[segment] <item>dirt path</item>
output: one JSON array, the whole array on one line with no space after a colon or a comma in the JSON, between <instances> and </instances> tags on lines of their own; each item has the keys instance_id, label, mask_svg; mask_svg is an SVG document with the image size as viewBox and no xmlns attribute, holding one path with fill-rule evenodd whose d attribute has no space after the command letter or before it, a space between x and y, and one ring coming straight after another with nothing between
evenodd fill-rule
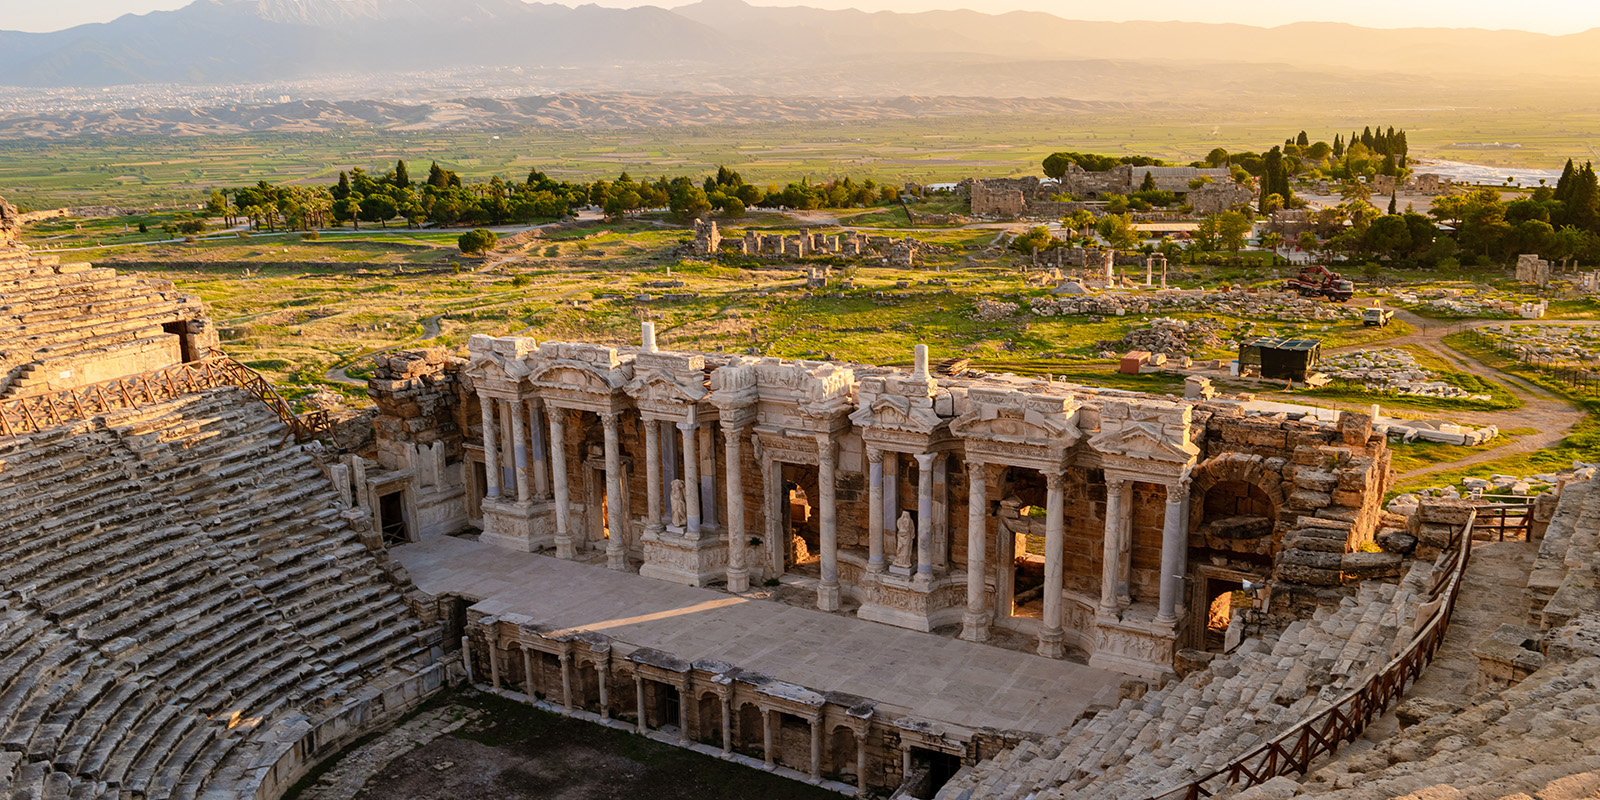
<instances>
[{"instance_id":1,"label":"dirt path","mask_svg":"<svg viewBox=\"0 0 1600 800\"><path fill-rule=\"evenodd\" d=\"M1412 333L1378 343L1331 348L1326 353L1333 354L1409 345L1431 353L1461 371L1497 380L1523 403L1520 408L1494 412L1463 412L1447 414L1452 420L1480 426L1493 425L1501 429L1536 428L1538 433L1516 438L1461 459L1411 470L1397 476L1402 481L1536 451L1560 443L1587 414L1563 399L1518 377L1498 370L1452 348L1442 341L1446 336L1459 332L1504 323L1496 320L1473 320L1452 324L1424 318L1405 310L1396 309L1396 318L1411 325ZM1572 321L1572 324L1600 324L1600 321Z\"/></svg>"}]
</instances>

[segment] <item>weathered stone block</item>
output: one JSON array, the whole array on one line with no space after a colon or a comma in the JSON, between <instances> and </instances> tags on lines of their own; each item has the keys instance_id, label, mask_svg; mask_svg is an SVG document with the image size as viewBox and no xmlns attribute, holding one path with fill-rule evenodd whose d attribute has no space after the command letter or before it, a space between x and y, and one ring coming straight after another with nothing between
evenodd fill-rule
<instances>
[{"instance_id":1,"label":"weathered stone block","mask_svg":"<svg viewBox=\"0 0 1600 800\"><path fill-rule=\"evenodd\" d=\"M1373 553L1357 552L1343 555L1341 562L1342 572L1365 579L1399 577L1403 560L1400 554L1387 552Z\"/></svg>"},{"instance_id":2,"label":"weathered stone block","mask_svg":"<svg viewBox=\"0 0 1600 800\"><path fill-rule=\"evenodd\" d=\"M1288 499L1288 505L1294 508L1302 510L1318 509L1328 506L1331 502L1331 497L1328 493L1309 490L1300 490L1292 493Z\"/></svg>"},{"instance_id":3,"label":"weathered stone block","mask_svg":"<svg viewBox=\"0 0 1600 800\"><path fill-rule=\"evenodd\" d=\"M1295 485L1300 488L1322 493L1332 492L1338 484L1338 477L1331 472L1321 469L1299 469L1295 475Z\"/></svg>"},{"instance_id":4,"label":"weathered stone block","mask_svg":"<svg viewBox=\"0 0 1600 800\"><path fill-rule=\"evenodd\" d=\"M1312 586L1335 586L1341 582L1341 574L1337 569L1331 570L1292 564L1280 564L1275 573L1280 580ZM1274 600L1278 599L1275 593Z\"/></svg>"},{"instance_id":5,"label":"weathered stone block","mask_svg":"<svg viewBox=\"0 0 1600 800\"><path fill-rule=\"evenodd\" d=\"M1389 552L1404 554L1409 553L1416 547L1418 539L1402 530L1390 528L1386 528L1378 533L1376 537L1377 544L1385 550Z\"/></svg>"},{"instance_id":6,"label":"weathered stone block","mask_svg":"<svg viewBox=\"0 0 1600 800\"><path fill-rule=\"evenodd\" d=\"M1335 552L1323 552L1303 550L1286 550L1279 555L1278 562L1280 570L1286 566L1298 566L1326 570L1339 571L1342 567L1342 554Z\"/></svg>"}]
</instances>

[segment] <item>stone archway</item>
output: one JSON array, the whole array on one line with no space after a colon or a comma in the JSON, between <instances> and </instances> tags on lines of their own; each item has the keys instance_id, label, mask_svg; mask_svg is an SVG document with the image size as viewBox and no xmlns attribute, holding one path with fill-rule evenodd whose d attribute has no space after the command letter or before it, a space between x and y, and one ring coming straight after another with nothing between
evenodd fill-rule
<instances>
[{"instance_id":1,"label":"stone archway","mask_svg":"<svg viewBox=\"0 0 1600 800\"><path fill-rule=\"evenodd\" d=\"M847 725L839 725L834 728L829 738L828 747L828 772L831 777L846 783L857 784L859 780L857 758L858 754L857 735L854 729Z\"/></svg>"},{"instance_id":2,"label":"stone archway","mask_svg":"<svg viewBox=\"0 0 1600 800\"><path fill-rule=\"evenodd\" d=\"M1239 453L1226 453L1207 460L1195 470L1193 478L1193 498L1189 520L1191 532L1214 531L1220 539L1242 539L1259 538L1270 535L1275 527L1286 498L1281 473L1262 456Z\"/></svg>"}]
</instances>

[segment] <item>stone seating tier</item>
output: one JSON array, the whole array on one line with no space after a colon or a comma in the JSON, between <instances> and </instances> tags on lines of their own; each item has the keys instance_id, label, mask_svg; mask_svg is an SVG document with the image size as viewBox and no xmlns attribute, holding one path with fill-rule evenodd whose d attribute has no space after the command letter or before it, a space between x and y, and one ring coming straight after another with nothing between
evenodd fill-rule
<instances>
[{"instance_id":1,"label":"stone seating tier","mask_svg":"<svg viewBox=\"0 0 1600 800\"><path fill-rule=\"evenodd\" d=\"M203 318L199 301L176 291L171 283L120 276L114 270L59 263L58 257L37 255L13 249L0 258L0 397L37 393L51 388L45 377L76 368L79 361L92 355L94 360L130 358L138 353L171 347L171 339L161 326L170 322Z\"/></svg>"},{"instance_id":2,"label":"stone seating tier","mask_svg":"<svg viewBox=\"0 0 1600 800\"><path fill-rule=\"evenodd\" d=\"M143 797L254 796L250 781L278 726L336 711L342 702L433 663L442 632L415 617L335 505L337 495L303 447L280 449L285 430L273 414L238 388L221 389L0 442L0 663L0 797Z\"/></svg>"},{"instance_id":3,"label":"stone seating tier","mask_svg":"<svg viewBox=\"0 0 1600 800\"><path fill-rule=\"evenodd\" d=\"M1397 585L1370 581L1335 610L1321 609L1312 620L1294 622L1275 639L1248 639L1234 652L1168 686L1073 723L1061 735L1024 743L954 779L937 795L945 800L973 800L999 798L1142 800L1217 768L1327 706L1381 668L1408 643L1420 601L1434 570L1421 562Z\"/></svg>"}]
</instances>

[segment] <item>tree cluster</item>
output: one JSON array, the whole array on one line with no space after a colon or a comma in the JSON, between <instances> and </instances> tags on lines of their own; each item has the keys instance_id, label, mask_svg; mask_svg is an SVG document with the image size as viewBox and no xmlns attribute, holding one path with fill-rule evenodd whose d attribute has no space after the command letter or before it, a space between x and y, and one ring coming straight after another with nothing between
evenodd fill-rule
<instances>
[{"instance_id":1,"label":"tree cluster","mask_svg":"<svg viewBox=\"0 0 1600 800\"><path fill-rule=\"evenodd\" d=\"M1117 157L1086 153L1068 152L1056 152L1045 158L1042 165L1046 175L1058 179L1065 175L1073 164L1089 172L1104 172L1123 165L1131 165L1136 167L1153 166L1166 166L1166 162L1152 157L1133 155Z\"/></svg>"}]
</instances>

